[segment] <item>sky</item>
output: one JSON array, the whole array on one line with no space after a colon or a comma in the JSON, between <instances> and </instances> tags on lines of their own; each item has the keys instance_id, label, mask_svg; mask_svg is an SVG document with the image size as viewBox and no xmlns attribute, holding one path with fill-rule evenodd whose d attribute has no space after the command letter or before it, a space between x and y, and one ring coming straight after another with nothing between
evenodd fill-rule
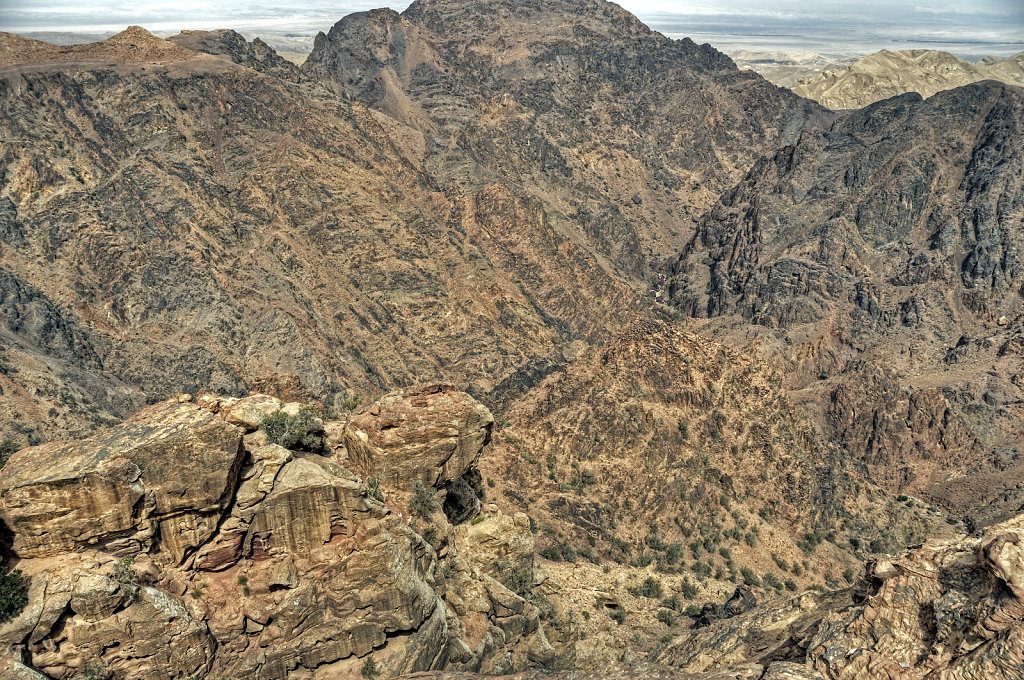
<instances>
[{"instance_id":1,"label":"sky","mask_svg":"<svg viewBox=\"0 0 1024 680\"><path fill-rule=\"evenodd\" d=\"M655 29L674 38L690 37L699 43L708 42L725 51L744 49L793 52L806 51L838 55L862 55L882 49L937 48L972 59L991 54L1006 56L1024 50L1024 0L742 0L624 0L619 3ZM261 35L271 43L305 45L317 33L349 13L387 5L401 12L409 2L388 3L384 0L293 0L286 2L227 0L0 0L0 30L20 33L59 32L110 34L135 23L159 34L172 34L184 29L232 28L250 37Z\"/></svg>"}]
</instances>

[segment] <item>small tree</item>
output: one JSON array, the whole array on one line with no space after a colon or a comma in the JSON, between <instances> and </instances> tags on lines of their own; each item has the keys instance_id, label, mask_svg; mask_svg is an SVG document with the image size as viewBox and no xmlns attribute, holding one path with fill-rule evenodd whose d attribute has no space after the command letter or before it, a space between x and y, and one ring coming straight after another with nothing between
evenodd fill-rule
<instances>
[{"instance_id":1,"label":"small tree","mask_svg":"<svg viewBox=\"0 0 1024 680\"><path fill-rule=\"evenodd\" d=\"M18 616L28 603L28 583L20 570L5 571L0 568L0 623L9 621Z\"/></svg>"},{"instance_id":2,"label":"small tree","mask_svg":"<svg viewBox=\"0 0 1024 680\"><path fill-rule=\"evenodd\" d=\"M371 655L366 658L361 670L361 677L371 680L379 675L379 671L376 666L375 662L372 655Z\"/></svg>"},{"instance_id":3,"label":"small tree","mask_svg":"<svg viewBox=\"0 0 1024 680\"><path fill-rule=\"evenodd\" d=\"M115 579L118 583L122 591L127 597L129 603L134 602L138 594L139 588L139 580L138 575L134 568L134 556L127 556L119 560L115 569Z\"/></svg>"},{"instance_id":4,"label":"small tree","mask_svg":"<svg viewBox=\"0 0 1024 680\"><path fill-rule=\"evenodd\" d=\"M382 481L382 475L378 472L369 477L366 484L367 492L368 496L378 501L383 502L384 500L384 496L381 483Z\"/></svg>"},{"instance_id":5,"label":"small tree","mask_svg":"<svg viewBox=\"0 0 1024 680\"><path fill-rule=\"evenodd\" d=\"M321 427L320 414L314 406L306 404L300 407L296 415L289 415L281 410L265 415L262 420L261 424L271 442L289 449L304 449L315 450L321 446L321 439L315 432Z\"/></svg>"},{"instance_id":6,"label":"small tree","mask_svg":"<svg viewBox=\"0 0 1024 680\"><path fill-rule=\"evenodd\" d=\"M0 468L2 468L14 453L21 449L21 444L15 440L10 438L5 438L0 441Z\"/></svg>"},{"instance_id":7,"label":"small tree","mask_svg":"<svg viewBox=\"0 0 1024 680\"><path fill-rule=\"evenodd\" d=\"M410 502L410 507L412 511L427 519L431 518L433 513L439 507L437 502L435 489L425 486L420 480L416 480L414 484L413 496Z\"/></svg>"}]
</instances>

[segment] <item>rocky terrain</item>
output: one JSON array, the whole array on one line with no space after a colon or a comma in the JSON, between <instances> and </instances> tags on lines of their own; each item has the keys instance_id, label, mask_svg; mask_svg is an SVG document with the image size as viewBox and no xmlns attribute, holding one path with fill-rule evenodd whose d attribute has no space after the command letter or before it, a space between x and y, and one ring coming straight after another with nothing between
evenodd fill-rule
<instances>
[{"instance_id":1,"label":"rocky terrain","mask_svg":"<svg viewBox=\"0 0 1024 680\"><path fill-rule=\"evenodd\" d=\"M971 63L946 52L935 50L916 49L895 51L883 50L862 58L847 66L835 66L825 69L820 73L808 74L797 80L784 83L767 76L770 80L789 87L799 95L812 99L834 110L859 109L881 100L907 93L917 93L926 98L939 92L985 80L992 80L1024 87L1024 52L1006 58L990 57Z\"/></svg>"},{"instance_id":2,"label":"rocky terrain","mask_svg":"<svg viewBox=\"0 0 1024 680\"><path fill-rule=\"evenodd\" d=\"M635 678L726 680L837 680L851 678L1017 678L1024 664L1021 641L1021 576L1024 560L1021 548L1024 517L1018 517L991 528L979 537L932 542L892 558L869 561L854 588L827 594L810 592L744 611L672 637L652 663L634 666L610 664L600 670L570 674L546 671L533 671L504 676L507 680L539 680L543 678L577 678L589 680L612 680ZM463 680L472 676L458 673L436 672L403 676L425 680Z\"/></svg>"},{"instance_id":3,"label":"rocky terrain","mask_svg":"<svg viewBox=\"0 0 1024 680\"><path fill-rule=\"evenodd\" d=\"M982 83L922 99L913 93L882 102L842 119L830 130L761 162L705 216L698 231L672 266L667 295L683 314L710 319L703 331L719 337L751 339L783 360L788 383L815 411L823 433L870 467L870 476L896 493L918 493L953 512L970 514L979 525L1011 514L1021 506L1021 405L1024 401L1019 341L1021 318L1020 226L1024 200L1020 174L1024 95L1020 89L995 83Z\"/></svg>"},{"instance_id":4,"label":"rocky terrain","mask_svg":"<svg viewBox=\"0 0 1024 680\"><path fill-rule=\"evenodd\" d=\"M352 420L309 422L312 441L288 449L270 440L263 417L279 411L295 416L300 407L262 394L240 399L184 396L151 406L124 423L88 439L23 449L0 471L0 520L5 528L5 548L29 582L29 608L0 628L0 641L10 646L6 669L32 668L53 678L72 678L100 668L101 677L165 678L189 677L326 678L353 677L370 657L382 674L441 668L504 672L557 660L569 637L552 612L544 612L497 579L496 557L502 558L527 599L536 579L531 529L526 515L505 516L492 505L482 507L470 485L493 422L489 411L469 396L442 385L423 385L390 395ZM370 461L382 474L357 476L353 471ZM556 626L548 637L542 618Z\"/></svg>"},{"instance_id":5,"label":"rocky terrain","mask_svg":"<svg viewBox=\"0 0 1024 680\"><path fill-rule=\"evenodd\" d=\"M89 431L179 390L214 389L238 394L281 383L298 386L327 406L429 378L454 379L493 405L622 327L650 305L641 302L651 255L668 255L691 232L694 218L761 155L795 139L803 129L828 123L829 113L736 68L715 50L661 37L612 4L594 1L470 10L474 3L418 2L403 15L380 11L345 18L318 45L300 73L258 43L243 44L237 34L189 32L164 41L135 28L96 44L60 47L8 35L1 75L5 97L0 257L5 284L5 364L0 398L13 413L4 433L30 443ZM51 151L41 156L29 139L43 139ZM461 50L467 35L476 35L474 51ZM378 52L369 51L368 35L383 41Z\"/></svg>"},{"instance_id":6,"label":"rocky terrain","mask_svg":"<svg viewBox=\"0 0 1024 680\"><path fill-rule=\"evenodd\" d=\"M753 70L770 82L783 87L791 88L803 79L812 80L826 71L836 71L841 70L856 61L857 58L825 55L809 52L781 52L750 50L732 50L727 53L739 68Z\"/></svg>"},{"instance_id":7,"label":"rocky terrain","mask_svg":"<svg viewBox=\"0 0 1024 680\"><path fill-rule=\"evenodd\" d=\"M417 0L403 13L380 9L340 19L300 67L231 31L187 31L163 41L135 26L100 43L61 46L0 34L0 558L0 621L24 577L28 605L0 624L4 673L21 678L469 678L481 674L528 678L816 678L1019 677L1019 514L1024 506L1023 186L1024 90L988 80L931 95L906 94L840 113L767 82L709 46L667 39L603 0Z\"/></svg>"}]
</instances>

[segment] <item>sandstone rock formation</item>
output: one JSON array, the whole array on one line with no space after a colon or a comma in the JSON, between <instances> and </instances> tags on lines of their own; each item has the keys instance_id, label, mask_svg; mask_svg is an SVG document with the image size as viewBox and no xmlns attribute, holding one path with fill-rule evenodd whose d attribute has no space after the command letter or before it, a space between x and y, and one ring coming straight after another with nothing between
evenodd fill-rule
<instances>
[{"instance_id":1,"label":"sandstone rock formation","mask_svg":"<svg viewBox=\"0 0 1024 680\"><path fill-rule=\"evenodd\" d=\"M973 64L946 52L936 50L916 49L895 51L883 50L862 58L843 68L828 69L819 75L809 76L787 86L800 95L814 100L831 109L859 109L881 100L907 93L917 93L926 98L943 91L985 80L993 80L1017 86L1024 86L1024 52L1006 58L990 57Z\"/></svg>"},{"instance_id":2,"label":"sandstone rock formation","mask_svg":"<svg viewBox=\"0 0 1024 680\"><path fill-rule=\"evenodd\" d=\"M242 399L185 396L147 408L128 421L85 440L22 449L0 473L0 509L4 546L30 581L29 605L17 618L0 626L0 642L10 647L7 671L31 677L35 670L53 678L70 678L94 665L123 678L228 677L352 677L369 657L387 674L442 668L504 672L554 660L559 653L547 640L539 609L528 601L534 584L532 533L526 515L504 516L492 505L475 525L454 526L440 510L411 522L404 505L405 474L437 486L469 474L486 442L492 418L484 407L450 387L433 385L391 395L350 421L326 424L327 437L342 428L380 459L402 460L372 492L345 466L349 461L345 444L336 443L325 456L270 444L251 414L296 408L260 394ZM405 450L390 441L378 449L379 429L363 432L357 424L379 422L381 415L413 415L412 422L394 426L410 442ZM513 573L518 593L501 583Z\"/></svg>"}]
</instances>

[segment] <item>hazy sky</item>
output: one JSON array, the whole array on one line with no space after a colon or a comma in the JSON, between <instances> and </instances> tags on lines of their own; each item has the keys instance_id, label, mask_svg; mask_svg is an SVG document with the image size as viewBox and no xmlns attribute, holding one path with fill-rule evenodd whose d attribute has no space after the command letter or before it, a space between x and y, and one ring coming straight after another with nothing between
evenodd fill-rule
<instances>
[{"instance_id":1,"label":"hazy sky","mask_svg":"<svg viewBox=\"0 0 1024 680\"><path fill-rule=\"evenodd\" d=\"M722 49L755 48L795 51L807 50L837 54L862 54L883 48L934 47L966 56L1015 53L1024 49L1024 0L679 0L624 0L621 4L654 28L673 37L689 36L698 42L709 42ZM408 4L353 0L293 0L289 2L181 0L0 0L0 30L24 33L47 31L102 33L115 32L131 24L139 24L154 32L167 33L187 28L233 28L248 35L311 37L348 13L386 5L402 11Z\"/></svg>"}]
</instances>

